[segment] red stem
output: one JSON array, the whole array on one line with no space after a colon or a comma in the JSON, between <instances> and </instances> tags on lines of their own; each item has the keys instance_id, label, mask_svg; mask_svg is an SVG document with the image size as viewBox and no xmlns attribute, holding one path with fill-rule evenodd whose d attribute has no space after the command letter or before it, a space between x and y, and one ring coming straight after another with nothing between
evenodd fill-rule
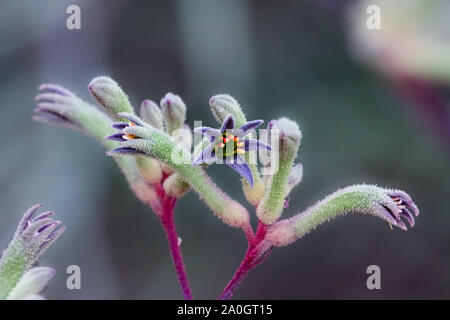
<instances>
[{"instance_id":1,"label":"red stem","mask_svg":"<svg viewBox=\"0 0 450 320\"><path fill-rule=\"evenodd\" d=\"M257 230L252 242L249 242L249 248L248 248L241 264L221 294L218 299L223 300L230 299L236 289L242 282L251 270L264 261L265 261L266 256L264 255L266 250L260 250L260 244L264 241L267 230L267 226L259 221Z\"/></svg>"},{"instance_id":2,"label":"red stem","mask_svg":"<svg viewBox=\"0 0 450 320\"><path fill-rule=\"evenodd\" d=\"M161 221L163 227L168 241L170 251L175 269L178 280L180 286L185 300L192 300L193 297L188 278L186 273L185 266L181 252L177 233L174 220L174 208L176 203L176 199L168 196L164 193L162 197L162 211L159 217Z\"/></svg>"}]
</instances>

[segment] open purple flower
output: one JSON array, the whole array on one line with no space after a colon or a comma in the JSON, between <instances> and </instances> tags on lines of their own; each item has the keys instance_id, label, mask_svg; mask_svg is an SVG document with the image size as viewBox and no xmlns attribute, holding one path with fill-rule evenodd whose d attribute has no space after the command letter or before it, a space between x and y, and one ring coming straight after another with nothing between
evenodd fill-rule
<instances>
[{"instance_id":1,"label":"open purple flower","mask_svg":"<svg viewBox=\"0 0 450 320\"><path fill-rule=\"evenodd\" d=\"M256 150L264 148L271 151L271 147L262 141L251 139L242 139L262 124L264 120L256 120L250 121L238 128L234 130L234 120L233 115L229 115L225 120L220 130L208 127L199 127L194 129L194 131L202 134L212 142L201 152L193 162L193 165L198 165L202 163L210 163L215 162L224 163L231 167L248 181L251 186L253 186L253 179L251 171L243 155L248 151Z\"/></svg>"}]
</instances>

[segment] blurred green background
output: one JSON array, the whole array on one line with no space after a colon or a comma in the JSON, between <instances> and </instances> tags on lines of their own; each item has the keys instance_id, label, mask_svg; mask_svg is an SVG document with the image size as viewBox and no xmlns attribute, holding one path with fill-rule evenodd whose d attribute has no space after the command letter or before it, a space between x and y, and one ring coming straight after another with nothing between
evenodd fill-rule
<instances>
[{"instance_id":1,"label":"blurred green background","mask_svg":"<svg viewBox=\"0 0 450 320\"><path fill-rule=\"evenodd\" d=\"M446 138L435 134L432 122L423 121L427 113L418 113L413 103L396 89L391 77L355 57L354 46L349 45L352 32L348 12L357 1L320 0L258 1L177 0L171 1L105 1L5 0L0 3L0 134L2 141L0 176L0 243L6 246L22 213L34 203L40 202L68 227L65 233L40 259L39 264L54 267L58 272L43 294L50 299L179 299L180 295L163 232L152 212L134 197L114 162L94 140L70 131L33 122L31 116L38 87L41 82L60 83L90 101L87 85L92 78L102 74L111 76L121 84L136 107L145 98L159 100L168 91L180 94L188 106L188 124L200 119L208 126L216 126L208 105L208 99L216 93L228 93L237 98L250 119L270 120L284 115L298 122L304 135L298 158L304 165L304 180L293 192L285 217L299 212L339 187L362 182L407 190L422 211L414 227L405 233L371 217L351 215L333 220L289 247L275 249L270 259L251 273L233 297L243 299L309 299L450 298L450 149ZM229 228L211 214L195 193L191 192L177 204L177 227L183 240L182 247L195 298L205 299L217 297L240 262L247 246L241 231ZM217 183L244 204L238 176L222 166L212 166L208 171ZM82 290L66 289L66 267L72 264L80 265L82 273ZM65 9L72 3L81 7L82 30L67 30ZM371 263L381 266L381 290L368 290L366 269ZM446 85L439 82L439 94L447 106ZM361 11L351 19L366 19L365 11ZM440 120L448 120L448 106Z\"/></svg>"}]
</instances>

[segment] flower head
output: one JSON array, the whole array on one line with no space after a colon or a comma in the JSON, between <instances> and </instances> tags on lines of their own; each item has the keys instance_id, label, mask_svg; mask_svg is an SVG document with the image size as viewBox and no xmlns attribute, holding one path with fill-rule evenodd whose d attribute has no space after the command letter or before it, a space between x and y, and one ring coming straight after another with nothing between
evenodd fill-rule
<instances>
[{"instance_id":1,"label":"flower head","mask_svg":"<svg viewBox=\"0 0 450 320\"><path fill-rule=\"evenodd\" d=\"M61 222L50 218L54 214L49 211L36 215L37 210L42 206L37 204L26 211L18 226L13 238L3 253L0 259L0 299L6 298L9 294L19 283L19 281L35 262L42 253L57 239L63 234L65 227L61 226ZM40 288L48 282L44 281L40 287L32 293L38 293ZM24 286L19 286L17 293L22 292ZM30 278L25 278L24 282L30 284ZM26 287L31 287L27 284ZM44 278L49 279L49 277Z\"/></svg>"},{"instance_id":2,"label":"flower head","mask_svg":"<svg viewBox=\"0 0 450 320\"><path fill-rule=\"evenodd\" d=\"M33 261L39 257L55 240L61 236L65 229L65 226L60 227L61 223L60 221L52 219L53 212L47 211L40 214L34 217L36 212L42 205L37 204L27 210L19 224L19 225L13 240L19 241L23 246L27 253L31 255L30 257Z\"/></svg>"},{"instance_id":3,"label":"flower head","mask_svg":"<svg viewBox=\"0 0 450 320\"><path fill-rule=\"evenodd\" d=\"M281 220L271 225L268 231L267 238L270 243L275 246L284 246L291 243L305 235L321 224L335 217L352 212L358 212L371 215L379 218L394 226L406 231L407 227L403 220L407 221L412 228L415 223L415 219L419 214L419 210L411 198L406 192L399 190L382 188L372 185L356 185L344 188L328 196L303 212L285 220Z\"/></svg>"},{"instance_id":4,"label":"flower head","mask_svg":"<svg viewBox=\"0 0 450 320\"><path fill-rule=\"evenodd\" d=\"M78 97L70 91L58 85L52 84L42 84L39 88L42 92L36 96L37 106L34 110L33 119L37 121L58 126L80 131L97 139L103 142L103 137L111 132L110 124L113 122L104 112L95 106L86 102Z\"/></svg>"},{"instance_id":5,"label":"flower head","mask_svg":"<svg viewBox=\"0 0 450 320\"><path fill-rule=\"evenodd\" d=\"M81 130L80 126L73 115L73 110L77 97L70 91L58 85L50 84L43 84L38 89L44 92L36 96L38 104L34 111L33 119L37 121L48 123L73 129Z\"/></svg>"},{"instance_id":6,"label":"flower head","mask_svg":"<svg viewBox=\"0 0 450 320\"><path fill-rule=\"evenodd\" d=\"M243 155L248 151L264 148L271 150L271 146L259 140L249 139L243 139L251 132L262 124L264 120L256 120L248 122L235 130L234 119L233 115L229 115L224 121L220 130L208 127L199 127L194 129L194 131L202 134L209 139L211 143L207 146L202 151L193 162L193 165L198 165L202 163L211 163L215 161L226 164L232 168L246 179L253 186L253 179L251 171Z\"/></svg>"}]
</instances>

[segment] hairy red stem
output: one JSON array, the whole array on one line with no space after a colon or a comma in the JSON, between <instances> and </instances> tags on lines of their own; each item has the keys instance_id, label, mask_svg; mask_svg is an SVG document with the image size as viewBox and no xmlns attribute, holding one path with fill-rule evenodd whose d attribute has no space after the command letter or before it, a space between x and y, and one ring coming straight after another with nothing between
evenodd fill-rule
<instances>
[{"instance_id":1,"label":"hairy red stem","mask_svg":"<svg viewBox=\"0 0 450 320\"><path fill-rule=\"evenodd\" d=\"M177 277L183 296L185 300L192 300L193 298L192 292L190 286L185 267L179 243L179 238L176 230L174 218L174 208L176 203L176 199L170 197L166 194L162 188L160 188L161 193L160 195L162 202L162 211L159 217L165 232L168 241L169 247Z\"/></svg>"},{"instance_id":2,"label":"hairy red stem","mask_svg":"<svg viewBox=\"0 0 450 320\"><path fill-rule=\"evenodd\" d=\"M261 250L260 246L265 238L267 230L267 226L259 221L257 230L251 242L249 242L249 246L243 259L240 265L230 281L229 282L218 299L223 300L230 299L236 289L243 281L250 271L265 260L266 256L265 255L266 250L265 248Z\"/></svg>"}]
</instances>

